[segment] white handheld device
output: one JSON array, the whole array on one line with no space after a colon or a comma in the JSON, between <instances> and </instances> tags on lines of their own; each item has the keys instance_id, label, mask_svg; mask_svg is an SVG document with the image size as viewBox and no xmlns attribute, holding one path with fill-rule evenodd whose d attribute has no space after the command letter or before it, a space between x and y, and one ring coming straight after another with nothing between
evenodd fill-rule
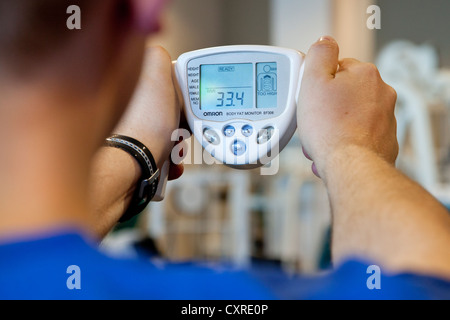
<instances>
[{"instance_id":1,"label":"white handheld device","mask_svg":"<svg viewBox=\"0 0 450 320\"><path fill-rule=\"evenodd\" d=\"M204 148L219 161L234 168L245 169L258 167L268 163L277 156L291 139L297 127L296 108L303 70L304 54L295 50L269 46L238 45L204 49L186 53L180 56L175 64L176 76L184 97L186 118L194 135Z\"/></svg>"},{"instance_id":2,"label":"white handheld device","mask_svg":"<svg viewBox=\"0 0 450 320\"><path fill-rule=\"evenodd\" d=\"M184 53L174 63L176 76L184 98L186 119L195 137L210 154L222 163L231 167L241 169L252 169L267 164L279 154L291 139L297 127L296 108L304 67L304 54L296 50L271 46L237 45L210 48ZM156 201L164 199L164 188L157 192ZM167 178L162 175L160 184L165 185Z\"/></svg>"}]
</instances>

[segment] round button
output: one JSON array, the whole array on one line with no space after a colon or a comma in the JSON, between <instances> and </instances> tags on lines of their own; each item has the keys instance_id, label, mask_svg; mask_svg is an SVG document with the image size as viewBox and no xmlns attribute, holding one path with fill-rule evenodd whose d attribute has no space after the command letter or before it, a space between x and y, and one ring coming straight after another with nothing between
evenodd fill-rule
<instances>
[{"instance_id":1,"label":"round button","mask_svg":"<svg viewBox=\"0 0 450 320\"><path fill-rule=\"evenodd\" d=\"M225 127L223 131L225 136L227 137L231 137L234 136L235 132L235 128L233 126L229 125Z\"/></svg>"},{"instance_id":2,"label":"round button","mask_svg":"<svg viewBox=\"0 0 450 320\"><path fill-rule=\"evenodd\" d=\"M275 129L271 126L264 128L259 132L257 139L258 144L262 144L268 142L272 137Z\"/></svg>"},{"instance_id":3,"label":"round button","mask_svg":"<svg viewBox=\"0 0 450 320\"><path fill-rule=\"evenodd\" d=\"M238 156L243 155L246 151L246 144L243 142L239 140L235 140L231 146L231 149L234 155Z\"/></svg>"},{"instance_id":4,"label":"round button","mask_svg":"<svg viewBox=\"0 0 450 320\"><path fill-rule=\"evenodd\" d=\"M220 143L220 138L218 134L212 129L208 128L206 128L203 133L204 137L208 143L215 145L219 145Z\"/></svg>"},{"instance_id":5,"label":"round button","mask_svg":"<svg viewBox=\"0 0 450 320\"><path fill-rule=\"evenodd\" d=\"M250 137L253 133L253 127L249 125L246 125L242 127L242 134L246 137Z\"/></svg>"}]
</instances>

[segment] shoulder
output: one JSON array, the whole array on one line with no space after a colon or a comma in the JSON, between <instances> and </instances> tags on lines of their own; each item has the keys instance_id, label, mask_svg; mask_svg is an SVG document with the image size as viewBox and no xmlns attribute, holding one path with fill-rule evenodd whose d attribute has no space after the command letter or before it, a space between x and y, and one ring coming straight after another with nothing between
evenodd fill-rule
<instances>
[{"instance_id":1,"label":"shoulder","mask_svg":"<svg viewBox=\"0 0 450 320\"><path fill-rule=\"evenodd\" d=\"M379 265L357 260L350 260L340 266L334 271L324 276L319 282L319 286L312 293L309 298L316 299L359 299L407 300L450 299L450 281L435 277L410 273L402 273L394 274L386 272Z\"/></svg>"},{"instance_id":2,"label":"shoulder","mask_svg":"<svg viewBox=\"0 0 450 320\"><path fill-rule=\"evenodd\" d=\"M256 279L246 272L191 263L168 263L161 260L121 259L111 257L99 251L97 247L78 234L64 234L37 240L19 242L0 246L0 284L0 298L7 299L160 299L270 299L274 298L270 291Z\"/></svg>"},{"instance_id":3,"label":"shoulder","mask_svg":"<svg viewBox=\"0 0 450 320\"><path fill-rule=\"evenodd\" d=\"M162 260L148 259L119 259L108 256L101 252L82 237L76 234L65 234L35 241L27 241L0 246L0 298L5 299L114 299L191 300L195 299L266 300L278 298L285 299L450 299L450 282L432 277L410 274L388 274L381 268L373 264L353 260L343 264L333 271L319 276L309 277L297 277L287 276L278 268L263 268L256 266L249 270L237 270L219 265L201 265L194 263L169 263Z\"/></svg>"}]
</instances>

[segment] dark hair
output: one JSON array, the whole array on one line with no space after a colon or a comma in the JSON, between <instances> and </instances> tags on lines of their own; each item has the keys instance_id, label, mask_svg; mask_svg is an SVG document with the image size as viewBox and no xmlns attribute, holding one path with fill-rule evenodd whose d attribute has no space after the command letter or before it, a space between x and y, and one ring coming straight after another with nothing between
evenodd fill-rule
<instances>
[{"instance_id":1,"label":"dark hair","mask_svg":"<svg viewBox=\"0 0 450 320\"><path fill-rule=\"evenodd\" d=\"M78 5L83 13L83 17L90 11L89 9L96 0L0 0L0 59L4 64L11 65L27 65L31 62L39 59L63 45L66 40L70 38L71 34L70 30L66 27L66 22L70 15L66 12L69 5Z\"/></svg>"}]
</instances>

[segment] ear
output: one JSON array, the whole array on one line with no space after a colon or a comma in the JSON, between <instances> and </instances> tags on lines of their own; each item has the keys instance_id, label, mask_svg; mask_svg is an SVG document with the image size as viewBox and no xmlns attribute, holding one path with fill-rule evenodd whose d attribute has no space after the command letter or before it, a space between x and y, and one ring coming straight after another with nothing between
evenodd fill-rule
<instances>
[{"instance_id":1,"label":"ear","mask_svg":"<svg viewBox=\"0 0 450 320\"><path fill-rule=\"evenodd\" d=\"M159 20L162 12L166 5L169 0L128 0L131 9L132 19L132 25L138 32L142 33L147 34L158 31L160 24Z\"/></svg>"}]
</instances>

